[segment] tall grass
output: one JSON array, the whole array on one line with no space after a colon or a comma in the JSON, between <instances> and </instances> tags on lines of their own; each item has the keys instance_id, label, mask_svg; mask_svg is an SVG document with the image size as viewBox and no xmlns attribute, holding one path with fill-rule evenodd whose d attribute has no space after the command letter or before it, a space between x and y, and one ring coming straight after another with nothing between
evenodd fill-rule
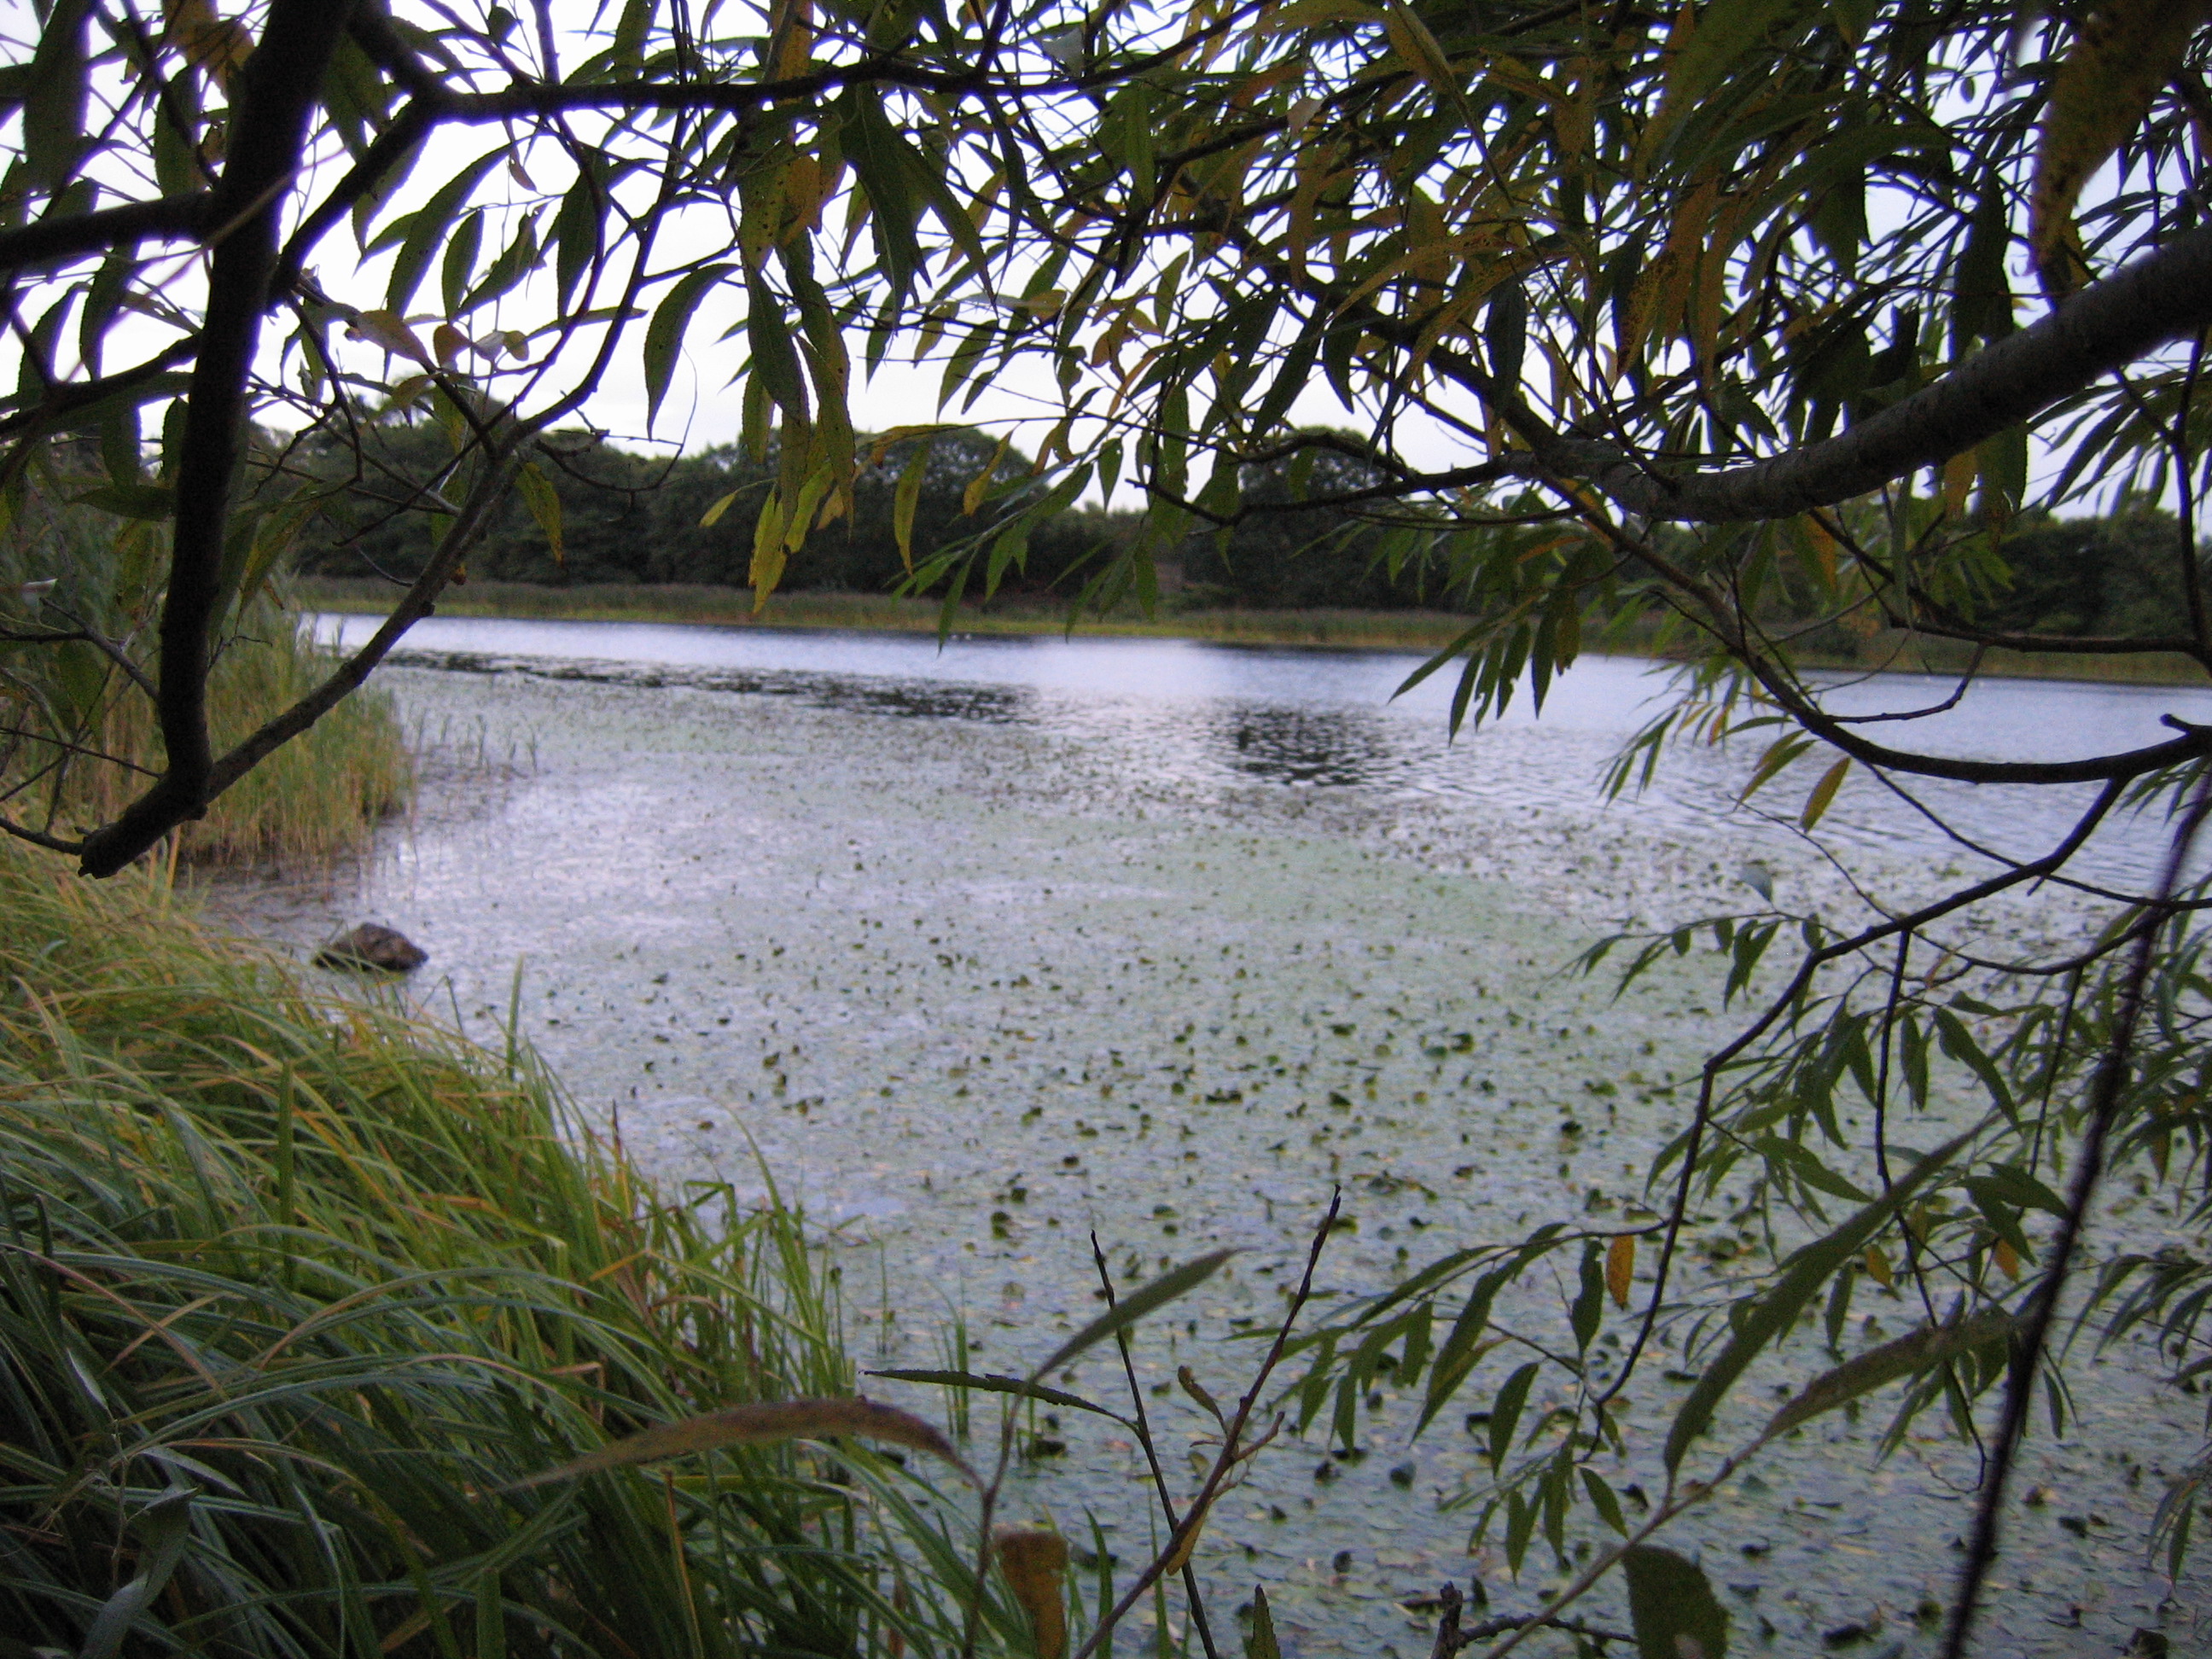
<instances>
[{"instance_id":1,"label":"tall grass","mask_svg":"<svg viewBox=\"0 0 2212 1659\"><path fill-rule=\"evenodd\" d=\"M925 1567L957 1559L937 1521L868 1455L801 1445L756 1449L510 1495L501 1489L635 1426L732 1402L849 1391L835 1295L789 1214L741 1212L726 1191L673 1202L641 1186L619 1152L582 1134L526 1050L492 1054L391 1007L314 994L274 959L205 933L150 874L94 887L20 851L0 849L0 1651L3 1654L281 1656L659 1659L943 1651L957 1630L957 1590L938 1589ZM907 1528L899 1550L878 1529L882 1514Z\"/></svg>"},{"instance_id":2,"label":"tall grass","mask_svg":"<svg viewBox=\"0 0 2212 1659\"><path fill-rule=\"evenodd\" d=\"M407 805L415 782L402 727L389 694L372 685L344 700L302 735L281 747L213 802L207 815L180 830L180 856L191 862L240 864L320 861L359 849L380 820ZM78 747L64 763L29 785L14 814L73 829L112 819L162 766L163 750L151 701L86 645L73 644L12 652L9 676L35 686L56 729ZM250 607L238 633L226 641L209 680L210 725L218 754L321 683L333 664L295 614L264 598ZM19 746L9 784L21 782L52 757L51 746L31 741Z\"/></svg>"}]
</instances>

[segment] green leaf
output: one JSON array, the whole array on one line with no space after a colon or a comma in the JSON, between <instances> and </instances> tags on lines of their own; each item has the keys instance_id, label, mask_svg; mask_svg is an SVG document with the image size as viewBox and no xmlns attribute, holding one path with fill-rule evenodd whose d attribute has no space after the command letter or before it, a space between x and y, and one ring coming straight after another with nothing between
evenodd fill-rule
<instances>
[{"instance_id":1,"label":"green leaf","mask_svg":"<svg viewBox=\"0 0 2212 1659\"><path fill-rule=\"evenodd\" d=\"M1060 1367L1103 1340L1132 1326L1149 1314L1185 1295L1218 1271L1237 1251L1225 1248L1203 1255L1164 1273L1124 1297L1112 1310L1087 1324L1030 1373L1031 1382Z\"/></svg>"},{"instance_id":2,"label":"green leaf","mask_svg":"<svg viewBox=\"0 0 2212 1659\"><path fill-rule=\"evenodd\" d=\"M1994 1194L2022 1209L2039 1209L2062 1218L2069 1212L2067 1204L2053 1190L2017 1164L2004 1163L1992 1165L1984 1176L1978 1178Z\"/></svg>"},{"instance_id":3,"label":"green leaf","mask_svg":"<svg viewBox=\"0 0 2212 1659\"><path fill-rule=\"evenodd\" d=\"M78 1653L77 1659L113 1659L141 1614L167 1585L179 1562L190 1535L191 1507L198 1492L180 1487L163 1492L134 1518L131 1528L142 1545L137 1571L132 1579L112 1594L102 1605Z\"/></svg>"},{"instance_id":4,"label":"green leaf","mask_svg":"<svg viewBox=\"0 0 2212 1659\"><path fill-rule=\"evenodd\" d=\"M555 219L556 286L560 305L565 309L578 283L597 252L602 227L599 210L599 193L595 178L581 173L562 198Z\"/></svg>"},{"instance_id":5,"label":"green leaf","mask_svg":"<svg viewBox=\"0 0 2212 1659\"><path fill-rule=\"evenodd\" d=\"M1717 1601L1705 1573L1696 1564L1669 1550L1641 1545L1623 1552L1622 1568L1626 1582L1631 1623L1641 1659L1726 1659L1730 1619Z\"/></svg>"},{"instance_id":6,"label":"green leaf","mask_svg":"<svg viewBox=\"0 0 2212 1659\"><path fill-rule=\"evenodd\" d=\"M1813 738L1793 732L1778 738L1765 751L1738 798L1739 801L1746 801L1790 764L1813 746Z\"/></svg>"},{"instance_id":7,"label":"green leaf","mask_svg":"<svg viewBox=\"0 0 2212 1659\"><path fill-rule=\"evenodd\" d=\"M1486 1326L1490 1310L1501 1279L1495 1273L1480 1279L1437 1354L1421 1415L1414 1431L1415 1438L1423 1431L1486 1352L1489 1346L1478 1346Z\"/></svg>"},{"instance_id":8,"label":"green leaf","mask_svg":"<svg viewBox=\"0 0 2212 1659\"><path fill-rule=\"evenodd\" d=\"M402 222L407 228L392 269L385 309L403 319L425 271L432 253L446 239L447 227L459 213L486 173L510 153L504 143L465 167L436 192L425 206Z\"/></svg>"},{"instance_id":9,"label":"green leaf","mask_svg":"<svg viewBox=\"0 0 2212 1659\"><path fill-rule=\"evenodd\" d=\"M781 303L765 282L751 275L747 276L748 308L746 325L754 373L763 381L774 403L783 410L788 422L803 426L808 422L808 404L801 367Z\"/></svg>"},{"instance_id":10,"label":"green leaf","mask_svg":"<svg viewBox=\"0 0 2212 1659\"><path fill-rule=\"evenodd\" d=\"M903 144L874 96L861 88L848 94L844 126L848 140L845 148L869 204L880 262L894 294L902 295L910 287L922 255L915 231L920 210Z\"/></svg>"},{"instance_id":11,"label":"green leaf","mask_svg":"<svg viewBox=\"0 0 2212 1659\"><path fill-rule=\"evenodd\" d=\"M482 240L483 214L480 209L466 214L449 241L441 264L441 295L447 317L459 316L472 276Z\"/></svg>"},{"instance_id":12,"label":"green leaf","mask_svg":"<svg viewBox=\"0 0 2212 1659\"><path fill-rule=\"evenodd\" d=\"M517 486L534 521L545 537L556 565L566 565L562 509L558 491L535 461L526 462L516 475Z\"/></svg>"},{"instance_id":13,"label":"green leaf","mask_svg":"<svg viewBox=\"0 0 2212 1659\"><path fill-rule=\"evenodd\" d=\"M933 446L929 438L920 439L901 472L894 490L893 531L902 562L909 574L913 570L912 544L914 524L921 491Z\"/></svg>"},{"instance_id":14,"label":"green leaf","mask_svg":"<svg viewBox=\"0 0 2212 1659\"><path fill-rule=\"evenodd\" d=\"M1836 761L1816 784L1808 795L1801 814L1800 826L1808 831L1814 828L1829 808L1852 764L1851 757L1845 756Z\"/></svg>"},{"instance_id":15,"label":"green leaf","mask_svg":"<svg viewBox=\"0 0 2212 1659\"><path fill-rule=\"evenodd\" d=\"M1716 1407L1760 1351L1788 1330L1828 1278L1845 1262L1858 1256L1870 1239L1925 1182L1942 1171L1978 1131L1970 1130L1923 1157L1887 1194L1856 1212L1830 1233L1792 1254L1777 1283L1734 1316L1732 1338L1705 1369L1671 1424L1665 1449L1666 1468L1675 1471L1693 1440L1709 1426Z\"/></svg>"},{"instance_id":16,"label":"green leaf","mask_svg":"<svg viewBox=\"0 0 2212 1659\"><path fill-rule=\"evenodd\" d=\"M648 401L648 428L653 421L672 379L675 361L693 313L707 292L735 268L728 264L712 264L690 272L678 281L655 309L647 325L642 351L644 376Z\"/></svg>"},{"instance_id":17,"label":"green leaf","mask_svg":"<svg viewBox=\"0 0 2212 1659\"><path fill-rule=\"evenodd\" d=\"M2008 1117L2014 1115L2015 1109L2012 1093L2002 1074L1951 1008L1939 1008L1933 1012L1940 1044L1944 1052L1972 1071L1987 1089L1993 1101Z\"/></svg>"},{"instance_id":18,"label":"green leaf","mask_svg":"<svg viewBox=\"0 0 2212 1659\"><path fill-rule=\"evenodd\" d=\"M1494 1471L1500 1471L1511 1447L1513 1433L1540 1365L1539 1362L1530 1362L1516 1370L1508 1379L1494 1401L1488 1431L1490 1461Z\"/></svg>"},{"instance_id":19,"label":"green leaf","mask_svg":"<svg viewBox=\"0 0 2212 1659\"><path fill-rule=\"evenodd\" d=\"M1774 26L1805 6L1808 0L1713 0L1697 15L1695 30L1689 42L1674 58L1668 70L1662 108L1661 124L1669 126L1705 99L1744 57L1762 43Z\"/></svg>"},{"instance_id":20,"label":"green leaf","mask_svg":"<svg viewBox=\"0 0 2212 1659\"><path fill-rule=\"evenodd\" d=\"M1506 1545L1509 1569L1517 1577L1539 1516L1539 1508L1516 1487L1508 1494L1508 1516Z\"/></svg>"},{"instance_id":21,"label":"green leaf","mask_svg":"<svg viewBox=\"0 0 2212 1659\"><path fill-rule=\"evenodd\" d=\"M506 248L491 262L480 283L462 298L457 314L466 314L507 294L543 263L536 233L537 216L534 211L525 216Z\"/></svg>"},{"instance_id":22,"label":"green leaf","mask_svg":"<svg viewBox=\"0 0 2212 1659\"><path fill-rule=\"evenodd\" d=\"M1593 1469L1584 1467L1580 1471L1584 1486L1593 1504L1606 1524L1620 1535L1626 1537L1628 1534L1628 1528L1617 1496L1607 1483Z\"/></svg>"},{"instance_id":23,"label":"green leaf","mask_svg":"<svg viewBox=\"0 0 2212 1659\"><path fill-rule=\"evenodd\" d=\"M56 0L39 31L39 42L31 61L21 107L22 164L33 186L51 192L58 191L75 173L86 144L83 133L88 88L85 33L90 8L88 0Z\"/></svg>"},{"instance_id":24,"label":"green leaf","mask_svg":"<svg viewBox=\"0 0 2212 1659\"><path fill-rule=\"evenodd\" d=\"M1129 1420L1109 1409L1074 1395L1036 1382L1000 1375L980 1375L953 1370L891 1369L869 1371L866 1375L895 1380L1017 1395L1106 1417L1126 1425Z\"/></svg>"},{"instance_id":25,"label":"green leaf","mask_svg":"<svg viewBox=\"0 0 2212 1659\"><path fill-rule=\"evenodd\" d=\"M1527 335L1528 302L1520 281L1510 278L1494 289L1486 310L1484 337L1492 376L1502 390L1517 395L1520 389Z\"/></svg>"},{"instance_id":26,"label":"green leaf","mask_svg":"<svg viewBox=\"0 0 2212 1659\"><path fill-rule=\"evenodd\" d=\"M110 484L71 497L74 503L88 505L121 517L146 521L163 521L173 515L175 491L167 487L148 484Z\"/></svg>"},{"instance_id":27,"label":"green leaf","mask_svg":"<svg viewBox=\"0 0 2212 1659\"><path fill-rule=\"evenodd\" d=\"M1928 1370L1964 1352L2005 1340L2014 1327L2014 1317L2004 1310L1993 1308L1963 1321L1939 1326L1926 1326L1868 1351L1818 1376L1772 1415L1760 1438L1770 1439L1895 1381Z\"/></svg>"},{"instance_id":28,"label":"green leaf","mask_svg":"<svg viewBox=\"0 0 2212 1659\"><path fill-rule=\"evenodd\" d=\"M1283 1659L1263 1586L1255 1586L1253 1605L1252 1630L1244 1641L1245 1659Z\"/></svg>"},{"instance_id":29,"label":"green leaf","mask_svg":"<svg viewBox=\"0 0 2212 1659\"><path fill-rule=\"evenodd\" d=\"M1585 1239L1579 1269L1578 1291L1570 1310L1570 1322L1578 1352L1585 1352L1600 1327L1605 1291L1604 1247L1597 1239Z\"/></svg>"}]
</instances>

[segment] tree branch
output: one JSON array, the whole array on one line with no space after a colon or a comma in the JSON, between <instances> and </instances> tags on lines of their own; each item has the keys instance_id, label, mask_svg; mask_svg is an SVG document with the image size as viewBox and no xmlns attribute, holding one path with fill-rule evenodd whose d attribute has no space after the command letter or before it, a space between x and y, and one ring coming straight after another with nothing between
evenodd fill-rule
<instances>
[{"instance_id":1,"label":"tree branch","mask_svg":"<svg viewBox=\"0 0 2212 1659\"><path fill-rule=\"evenodd\" d=\"M27 266L130 246L144 237L175 238L200 236L211 222L211 192L195 191L76 215L46 218L22 228L0 232L0 273L11 273Z\"/></svg>"},{"instance_id":2,"label":"tree branch","mask_svg":"<svg viewBox=\"0 0 2212 1659\"><path fill-rule=\"evenodd\" d=\"M145 392L145 401L159 396L165 388L155 383L191 357L198 349L198 337L188 337L174 343L156 356L129 369L82 382L62 382L48 387L41 401L0 417L0 437L28 428L52 427L108 399L137 390Z\"/></svg>"},{"instance_id":3,"label":"tree branch","mask_svg":"<svg viewBox=\"0 0 2212 1659\"><path fill-rule=\"evenodd\" d=\"M1747 466L1678 477L1661 475L1610 445L1534 432L1527 476L1548 475L1581 480L1601 490L1628 512L1657 520L1722 523L1781 519L1863 495L1966 451L2162 345L2196 336L2212 325L2212 225L2184 234L2148 256L2083 289L2034 324L1968 359L1942 380L1835 437Z\"/></svg>"},{"instance_id":4,"label":"tree branch","mask_svg":"<svg viewBox=\"0 0 2212 1659\"><path fill-rule=\"evenodd\" d=\"M434 601L494 509L504 501L519 465L518 459L532 433L513 437L499 453L487 458L485 471L422 574L374 635L315 690L255 731L211 766L207 794L210 799L222 793L276 748L305 731L360 686L413 623L433 611Z\"/></svg>"},{"instance_id":5,"label":"tree branch","mask_svg":"<svg viewBox=\"0 0 2212 1659\"><path fill-rule=\"evenodd\" d=\"M112 822L85 839L82 867L88 876L111 875L153 846L167 830L205 810L212 762L205 718L210 647L222 593L222 553L247 416L246 391L276 259L280 197L303 151L309 114L349 7L313 0L273 0L260 40L239 75L235 118L223 176L204 210L210 223L231 227L215 246L209 273L209 297L191 383L176 476L178 483L169 582L161 617L159 710L167 763L164 776Z\"/></svg>"}]
</instances>

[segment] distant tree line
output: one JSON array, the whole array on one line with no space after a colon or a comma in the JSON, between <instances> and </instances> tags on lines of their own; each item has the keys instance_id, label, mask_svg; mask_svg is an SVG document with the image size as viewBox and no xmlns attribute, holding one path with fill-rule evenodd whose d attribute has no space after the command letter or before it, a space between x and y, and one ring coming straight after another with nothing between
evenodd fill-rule
<instances>
[{"instance_id":1,"label":"distant tree line","mask_svg":"<svg viewBox=\"0 0 2212 1659\"><path fill-rule=\"evenodd\" d=\"M676 459L639 454L581 431L550 434L536 469L557 498L562 545L556 553L543 516L519 490L468 564L478 577L559 586L599 583L747 585L757 504L777 475L775 455L756 460L726 445ZM1183 547L1181 575L1188 601L1258 609L1462 609L1464 598L1419 560L1392 568L1382 527L1340 506L1298 507L1377 485L1382 475L1354 454L1307 449L1298 459L1247 468L1243 487L1252 512L1226 532L1200 532ZM2108 635L2170 633L2186 611L2172 551L2179 529L2171 513L2139 501L2106 518L2022 517L2001 546L2009 577L1995 572L1977 611L1981 623L2019 633ZM984 493L1019 487L1032 468L1029 456L957 428L866 447L852 513L810 533L781 579L784 589L885 592L908 573L894 528L899 481L919 447L928 447L915 493L908 553L915 563L981 527ZM435 423L393 422L362 429L351 441L287 453L283 470L360 479L304 540L299 566L307 574L413 580L428 557L440 519L431 492L453 447ZM1134 514L1087 508L1063 513L1031 536L1024 567L1009 574L1002 591L1021 599L1067 595L1133 531Z\"/></svg>"},{"instance_id":2,"label":"distant tree line","mask_svg":"<svg viewBox=\"0 0 2212 1659\"><path fill-rule=\"evenodd\" d=\"M777 475L775 455L756 460L726 445L676 459L637 454L582 432L550 434L536 467L558 499L561 545L556 552L543 516L519 490L467 563L478 578L564 586L611 582L747 585L758 503ZM988 472L987 489L1018 485L1032 470L1030 458L969 430L954 429L865 448L852 513L808 534L778 584L787 589L888 592L933 552L981 527L974 481ZM1377 530L1341 508L1322 507L1250 516L1225 534L1200 533L1186 548L1182 576L1194 599L1240 607L1395 609L1445 602L1435 582L1412 570L1392 575L1376 555ZM303 541L298 568L311 574L412 580L429 556L441 516L430 492L453 447L436 424L389 422L283 455L284 471L360 480ZM1031 536L1024 567L1009 574L1003 590L1023 599L1073 593L1086 571L1133 532L1135 514L1090 508L1065 512ZM1250 499L1288 506L1292 495L1332 495L1373 482L1357 459L1325 454L1295 477L1288 465L1250 470ZM906 556L894 531L898 484L911 459L926 443ZM702 523L716 503L733 497L712 524Z\"/></svg>"}]
</instances>

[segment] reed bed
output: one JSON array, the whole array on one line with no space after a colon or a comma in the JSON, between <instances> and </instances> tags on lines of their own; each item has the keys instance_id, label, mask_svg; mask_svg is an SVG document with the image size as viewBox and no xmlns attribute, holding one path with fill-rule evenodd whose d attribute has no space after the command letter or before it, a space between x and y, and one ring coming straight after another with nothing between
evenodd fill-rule
<instances>
[{"instance_id":1,"label":"reed bed","mask_svg":"<svg viewBox=\"0 0 2212 1659\"><path fill-rule=\"evenodd\" d=\"M380 821L404 809L413 794L415 774L402 726L389 694L372 685L343 700L303 734L279 748L213 802L206 816L180 830L179 854L185 862L228 865L320 863L361 850ZM44 737L20 742L0 757L0 783L9 787L11 815L64 834L112 819L162 767L164 755L151 700L83 645L15 650L4 665L15 685L48 713L46 729L69 746L59 749ZM218 754L319 684L333 665L296 616L264 599L252 606L239 635L227 641L209 680L210 732Z\"/></svg>"},{"instance_id":2,"label":"reed bed","mask_svg":"<svg viewBox=\"0 0 2212 1659\"><path fill-rule=\"evenodd\" d=\"M21 851L0 857L0 1655L437 1656L709 1659L726 1655L935 1655L957 1644L967 1587L955 1542L925 1491L866 1451L805 1443L744 1449L509 1494L502 1489L640 1425L738 1402L851 1392L835 1291L793 1215L701 1188L675 1201L642 1186L618 1148L584 1135L526 1048L483 1051L382 1000L319 994L274 957L204 931L153 873L94 887ZM1020 1626L994 1595L982 1634L994 1650Z\"/></svg>"}]
</instances>

